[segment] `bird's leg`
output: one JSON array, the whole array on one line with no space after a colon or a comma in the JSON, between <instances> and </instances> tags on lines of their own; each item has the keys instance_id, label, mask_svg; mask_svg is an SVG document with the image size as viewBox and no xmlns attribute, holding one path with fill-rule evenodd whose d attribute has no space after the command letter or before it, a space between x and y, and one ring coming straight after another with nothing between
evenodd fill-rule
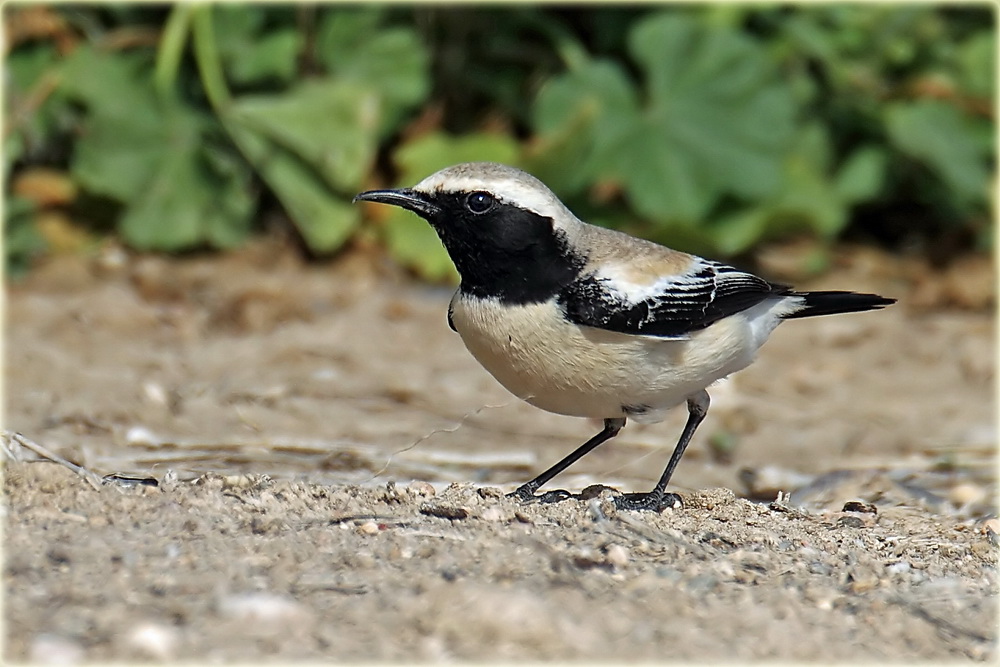
<instances>
[{"instance_id":1,"label":"bird's leg","mask_svg":"<svg viewBox=\"0 0 1000 667\"><path fill-rule=\"evenodd\" d=\"M537 499L543 502L554 502L569 497L569 493L562 490L552 491L536 497L535 493L540 487L598 446L617 435L627 422L625 418L604 419L604 429L560 461L530 481L520 486L507 496L523 500Z\"/></svg>"},{"instance_id":2,"label":"bird's leg","mask_svg":"<svg viewBox=\"0 0 1000 667\"><path fill-rule=\"evenodd\" d=\"M710 403L710 398L706 390L702 390L687 399L689 416L680 438L660 479L654 488L649 493L631 493L616 497L615 502L618 509L661 511L667 508L679 507L681 503L680 497L675 494L665 494L665 489L675 469L683 455L695 432L707 413Z\"/></svg>"}]
</instances>

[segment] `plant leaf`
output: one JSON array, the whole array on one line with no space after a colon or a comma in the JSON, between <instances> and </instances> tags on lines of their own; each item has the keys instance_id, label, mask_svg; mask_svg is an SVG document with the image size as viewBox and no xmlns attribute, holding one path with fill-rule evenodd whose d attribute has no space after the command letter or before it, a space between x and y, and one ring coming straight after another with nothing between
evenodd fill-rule
<instances>
[{"instance_id":1,"label":"plant leaf","mask_svg":"<svg viewBox=\"0 0 1000 667\"><path fill-rule=\"evenodd\" d=\"M415 31L407 27L388 27L381 24L384 10L362 9L350 9L335 7L326 15L318 31L316 50L318 56L335 79L353 82L378 92L385 106L385 112L379 127L380 134L385 135L392 130L402 111L424 100L430 90L429 55Z\"/></svg>"},{"instance_id":2,"label":"plant leaf","mask_svg":"<svg viewBox=\"0 0 1000 667\"><path fill-rule=\"evenodd\" d=\"M534 124L541 138L532 158L532 170L558 194L564 196L574 195L607 170L602 161L603 156L638 119L638 103L631 82L619 66L609 61L595 60L585 62L565 75L549 81L539 92L533 110Z\"/></svg>"},{"instance_id":3,"label":"plant leaf","mask_svg":"<svg viewBox=\"0 0 1000 667\"><path fill-rule=\"evenodd\" d=\"M247 159L276 195L311 250L318 253L325 253L340 249L360 223L360 215L357 209L330 188L318 172L298 155L271 140L254 126L242 124L239 115L224 118L228 131Z\"/></svg>"},{"instance_id":4,"label":"plant leaf","mask_svg":"<svg viewBox=\"0 0 1000 667\"><path fill-rule=\"evenodd\" d=\"M341 191L353 193L362 186L364 177L368 174L377 148L377 133L381 120L382 107L378 95L372 88L346 81L325 79L317 81L308 81L283 94L267 96L244 96L233 104L230 118L266 137L314 167L330 186Z\"/></svg>"},{"instance_id":5,"label":"plant leaf","mask_svg":"<svg viewBox=\"0 0 1000 667\"><path fill-rule=\"evenodd\" d=\"M119 223L120 232L127 243L141 250L178 250L206 244L222 248L235 247L246 239L252 219L254 200L247 185L249 175L244 163L238 163L230 156L230 168L221 172L206 158L203 145L205 134L204 123L196 114L182 107L175 106L165 115L164 125L170 139L152 163L152 175L144 184L142 190L127 201L127 207Z\"/></svg>"},{"instance_id":6,"label":"plant leaf","mask_svg":"<svg viewBox=\"0 0 1000 667\"><path fill-rule=\"evenodd\" d=\"M883 186L887 163L887 156L885 150L879 147L871 145L860 147L850 154L836 175L834 186L835 190L844 201L853 204L873 198L880 192Z\"/></svg>"},{"instance_id":7,"label":"plant leaf","mask_svg":"<svg viewBox=\"0 0 1000 667\"><path fill-rule=\"evenodd\" d=\"M930 168L960 200L984 200L987 191L989 174L977 135L958 109L943 102L931 100L913 102L897 102L886 106L885 117L890 140L899 150Z\"/></svg>"},{"instance_id":8,"label":"plant leaf","mask_svg":"<svg viewBox=\"0 0 1000 667\"><path fill-rule=\"evenodd\" d=\"M64 91L68 97L83 104L87 112L84 129L75 148L72 166L73 178L91 192L127 202L142 193L164 151L171 145L171 130L148 78L139 75L139 62L130 57L116 57L85 46L77 49L63 65Z\"/></svg>"},{"instance_id":9,"label":"plant leaf","mask_svg":"<svg viewBox=\"0 0 1000 667\"><path fill-rule=\"evenodd\" d=\"M269 12L260 6L244 5L233 3L223 3L213 8L215 29L213 36L227 76L236 84L246 86L268 82L286 83L291 81L296 73L298 55L303 46L303 35L295 26L265 28ZM275 7L269 11L288 15L285 23L291 24L291 13L285 8Z\"/></svg>"},{"instance_id":10,"label":"plant leaf","mask_svg":"<svg viewBox=\"0 0 1000 667\"><path fill-rule=\"evenodd\" d=\"M673 217L701 218L722 194L730 193L747 198L763 198L778 188L780 164L792 138L794 127L794 104L788 89L782 85L762 46L750 38L728 28L701 25L691 17L671 12L657 15L640 23L630 36L630 51L646 73L649 96L648 110L620 149L619 170L629 169L621 175L638 211L657 220Z\"/></svg>"},{"instance_id":11,"label":"plant leaf","mask_svg":"<svg viewBox=\"0 0 1000 667\"><path fill-rule=\"evenodd\" d=\"M796 128L794 100L761 45L723 22L717 25L705 24L686 14L665 11L640 21L629 35L629 50L645 76L646 98L639 104L633 84L616 64L590 60L545 85L534 109L535 124L552 149L574 158L572 171L581 174L564 182L568 190L575 193L582 181L607 180L621 184L634 212L660 223L702 220L724 195L755 199L767 198L778 189L782 164ZM557 132L582 117L593 118L572 140L554 141ZM535 157L543 165L547 159L545 154Z\"/></svg>"}]
</instances>

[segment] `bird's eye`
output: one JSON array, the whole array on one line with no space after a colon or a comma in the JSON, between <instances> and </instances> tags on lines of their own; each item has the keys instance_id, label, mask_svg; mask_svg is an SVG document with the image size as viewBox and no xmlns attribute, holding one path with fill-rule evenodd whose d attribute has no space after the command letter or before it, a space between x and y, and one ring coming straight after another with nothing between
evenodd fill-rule
<instances>
[{"instance_id":1,"label":"bird's eye","mask_svg":"<svg viewBox=\"0 0 1000 667\"><path fill-rule=\"evenodd\" d=\"M486 192L474 192L467 196L465 205L468 210L475 214L483 214L492 209L495 205L496 201L492 195Z\"/></svg>"}]
</instances>

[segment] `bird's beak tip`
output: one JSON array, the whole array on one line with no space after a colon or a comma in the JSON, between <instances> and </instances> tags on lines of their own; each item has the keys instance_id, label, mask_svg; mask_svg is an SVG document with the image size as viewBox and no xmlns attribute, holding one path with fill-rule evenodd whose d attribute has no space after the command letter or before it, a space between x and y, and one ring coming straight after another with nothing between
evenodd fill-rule
<instances>
[{"instance_id":1,"label":"bird's beak tip","mask_svg":"<svg viewBox=\"0 0 1000 667\"><path fill-rule=\"evenodd\" d=\"M397 206L414 212L423 215L435 214L439 211L438 207L418 192L406 188L395 190L391 189L364 191L358 194L353 198L352 202L367 201Z\"/></svg>"},{"instance_id":2,"label":"bird's beak tip","mask_svg":"<svg viewBox=\"0 0 1000 667\"><path fill-rule=\"evenodd\" d=\"M392 193L395 191L383 190L370 190L359 193L352 198L352 203L356 203L360 201L373 201L377 202L384 198L387 193Z\"/></svg>"}]
</instances>

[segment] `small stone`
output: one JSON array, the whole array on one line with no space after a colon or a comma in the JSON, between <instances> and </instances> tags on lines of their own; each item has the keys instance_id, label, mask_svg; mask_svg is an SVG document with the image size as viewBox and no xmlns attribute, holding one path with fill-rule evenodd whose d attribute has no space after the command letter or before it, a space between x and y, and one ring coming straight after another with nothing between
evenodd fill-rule
<instances>
[{"instance_id":1,"label":"small stone","mask_svg":"<svg viewBox=\"0 0 1000 667\"><path fill-rule=\"evenodd\" d=\"M986 498L987 491L978 485L968 483L963 483L957 485L951 489L948 495L949 500L955 507L960 508L965 507L979 502Z\"/></svg>"},{"instance_id":2,"label":"small stone","mask_svg":"<svg viewBox=\"0 0 1000 667\"><path fill-rule=\"evenodd\" d=\"M685 503L687 507L701 509L710 510L731 505L736 502L735 494L732 490L725 488L717 488L701 491L697 491L685 497Z\"/></svg>"},{"instance_id":3,"label":"small stone","mask_svg":"<svg viewBox=\"0 0 1000 667\"><path fill-rule=\"evenodd\" d=\"M29 661L33 663L53 665L64 665L81 663L85 657L85 651L79 643L70 639L49 633L43 633L36 636L31 643L29 651Z\"/></svg>"},{"instance_id":4,"label":"small stone","mask_svg":"<svg viewBox=\"0 0 1000 667\"><path fill-rule=\"evenodd\" d=\"M848 501L843 507L843 512L855 512L877 514L877 507L873 504L860 501Z\"/></svg>"},{"instance_id":5,"label":"small stone","mask_svg":"<svg viewBox=\"0 0 1000 667\"><path fill-rule=\"evenodd\" d=\"M481 518L486 521L497 522L505 521L507 517L506 513L499 507L495 506L489 506L481 513Z\"/></svg>"},{"instance_id":6,"label":"small stone","mask_svg":"<svg viewBox=\"0 0 1000 667\"><path fill-rule=\"evenodd\" d=\"M985 520L980 523L980 531L985 534L987 531L991 531L995 533L1000 534L1000 518L991 518Z\"/></svg>"},{"instance_id":7,"label":"small stone","mask_svg":"<svg viewBox=\"0 0 1000 667\"><path fill-rule=\"evenodd\" d=\"M1000 546L1000 519L996 518L992 518L984 521L980 524L980 532L985 535L991 544L995 546Z\"/></svg>"},{"instance_id":8,"label":"small stone","mask_svg":"<svg viewBox=\"0 0 1000 667\"><path fill-rule=\"evenodd\" d=\"M865 571L864 572L852 573L852 580L849 587L852 593L859 594L866 592L875 588L879 585L879 578L874 572Z\"/></svg>"},{"instance_id":9,"label":"small stone","mask_svg":"<svg viewBox=\"0 0 1000 667\"><path fill-rule=\"evenodd\" d=\"M169 403L169 396L163 386L156 382L148 381L143 384L143 393L146 400L151 403L163 407L167 407Z\"/></svg>"},{"instance_id":10,"label":"small stone","mask_svg":"<svg viewBox=\"0 0 1000 667\"><path fill-rule=\"evenodd\" d=\"M497 499L502 498L504 494L500 488L496 487L482 487L477 490L479 496L484 499Z\"/></svg>"},{"instance_id":11,"label":"small stone","mask_svg":"<svg viewBox=\"0 0 1000 667\"><path fill-rule=\"evenodd\" d=\"M179 639L179 633L177 629L166 625L150 622L146 622L135 626L127 636L127 644L147 657L162 661L172 660L176 654L176 650Z\"/></svg>"},{"instance_id":12,"label":"small stone","mask_svg":"<svg viewBox=\"0 0 1000 667\"><path fill-rule=\"evenodd\" d=\"M579 497L580 500L589 500L601 497L602 493L609 492L616 495L617 491L611 487L601 484L593 484L586 487L580 492Z\"/></svg>"},{"instance_id":13,"label":"small stone","mask_svg":"<svg viewBox=\"0 0 1000 667\"><path fill-rule=\"evenodd\" d=\"M626 567L630 560L630 555L628 549L618 544L611 544L606 549L605 555L608 563L617 569L622 569Z\"/></svg>"},{"instance_id":14,"label":"small stone","mask_svg":"<svg viewBox=\"0 0 1000 667\"><path fill-rule=\"evenodd\" d=\"M865 525L864 521L860 518L855 516L841 516L838 520L838 524L843 527L856 528L863 528Z\"/></svg>"},{"instance_id":15,"label":"small stone","mask_svg":"<svg viewBox=\"0 0 1000 667\"><path fill-rule=\"evenodd\" d=\"M360 524L357 528L357 532L367 535L374 535L379 533L379 527L377 523L373 521L367 521Z\"/></svg>"},{"instance_id":16,"label":"small stone","mask_svg":"<svg viewBox=\"0 0 1000 667\"><path fill-rule=\"evenodd\" d=\"M887 566L887 571L893 574L901 574L909 572L912 569L910 564L906 561L898 561L900 562L893 563Z\"/></svg>"},{"instance_id":17,"label":"small stone","mask_svg":"<svg viewBox=\"0 0 1000 667\"><path fill-rule=\"evenodd\" d=\"M351 565L355 568L368 570L376 568L377 562L375 557L371 552L365 551L356 552L351 560Z\"/></svg>"},{"instance_id":18,"label":"small stone","mask_svg":"<svg viewBox=\"0 0 1000 667\"><path fill-rule=\"evenodd\" d=\"M93 258L92 265L98 275L109 276L120 272L127 267L129 258L128 254L121 245L113 241L105 241L99 248L95 257Z\"/></svg>"},{"instance_id":19,"label":"small stone","mask_svg":"<svg viewBox=\"0 0 1000 667\"><path fill-rule=\"evenodd\" d=\"M142 426L132 426L126 433L125 438L126 444L130 445L147 446L159 445L162 440L153 434L151 430Z\"/></svg>"},{"instance_id":20,"label":"small stone","mask_svg":"<svg viewBox=\"0 0 1000 667\"><path fill-rule=\"evenodd\" d=\"M469 514L469 510L463 507L446 505L432 504L424 504L419 509L420 513L425 515L452 520L458 520L468 518Z\"/></svg>"},{"instance_id":21,"label":"small stone","mask_svg":"<svg viewBox=\"0 0 1000 667\"><path fill-rule=\"evenodd\" d=\"M292 632L306 632L316 619L309 608L295 600L285 596L264 592L254 592L227 596L220 601L219 608L221 614L241 624L249 633L270 636L278 636Z\"/></svg>"},{"instance_id":22,"label":"small stone","mask_svg":"<svg viewBox=\"0 0 1000 667\"><path fill-rule=\"evenodd\" d=\"M435 488L428 482L421 480L415 480L410 483L407 488L412 494L417 496L432 497L436 494Z\"/></svg>"}]
</instances>

